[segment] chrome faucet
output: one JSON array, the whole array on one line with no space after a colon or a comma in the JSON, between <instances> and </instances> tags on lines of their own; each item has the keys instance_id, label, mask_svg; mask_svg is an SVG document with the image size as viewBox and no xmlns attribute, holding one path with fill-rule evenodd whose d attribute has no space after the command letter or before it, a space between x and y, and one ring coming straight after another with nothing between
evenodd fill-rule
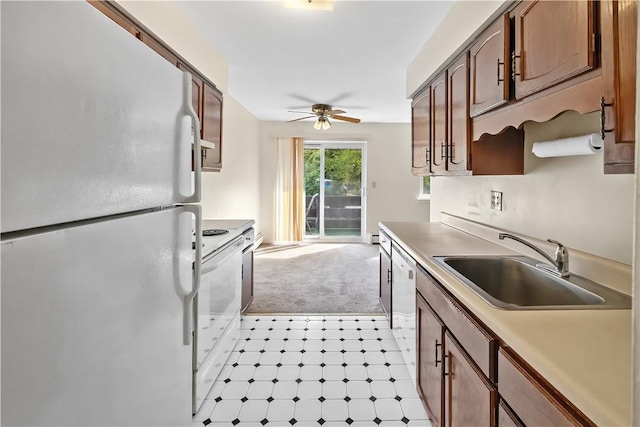
<instances>
[{"instance_id":1,"label":"chrome faucet","mask_svg":"<svg viewBox=\"0 0 640 427\"><path fill-rule=\"evenodd\" d=\"M547 239L548 242L556 244L557 246L555 253L555 260L553 259L543 251L532 244L516 236L505 233L500 233L498 237L501 241L505 238L509 238L519 242L534 250L550 262L556 268L552 268L545 264L537 264L536 267L544 270L561 277L565 277L569 276L569 254L567 249L559 242L551 239Z\"/></svg>"}]
</instances>

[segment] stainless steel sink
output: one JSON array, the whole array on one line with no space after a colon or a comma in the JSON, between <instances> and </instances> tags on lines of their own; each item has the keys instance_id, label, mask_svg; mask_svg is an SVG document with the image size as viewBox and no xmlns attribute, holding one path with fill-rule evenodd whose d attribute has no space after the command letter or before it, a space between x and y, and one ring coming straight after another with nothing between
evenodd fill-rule
<instances>
[{"instance_id":1,"label":"stainless steel sink","mask_svg":"<svg viewBox=\"0 0 640 427\"><path fill-rule=\"evenodd\" d=\"M510 310L573 309L631 309L631 297L623 294L587 279L573 274L564 278L553 275L537 267L540 261L524 256L434 256L434 260L458 278L476 294L495 307Z\"/></svg>"}]
</instances>

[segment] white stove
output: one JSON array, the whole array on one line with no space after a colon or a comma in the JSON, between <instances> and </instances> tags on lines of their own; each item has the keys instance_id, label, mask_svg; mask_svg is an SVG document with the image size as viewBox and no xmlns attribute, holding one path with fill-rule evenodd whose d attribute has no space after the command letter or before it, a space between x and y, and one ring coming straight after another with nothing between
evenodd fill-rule
<instances>
[{"instance_id":1,"label":"white stove","mask_svg":"<svg viewBox=\"0 0 640 427\"><path fill-rule=\"evenodd\" d=\"M245 246L244 233L252 229L253 220L228 221L203 220L202 261L196 260L194 248L194 262L201 262L200 288L194 300L194 315L193 366L193 410L194 414L199 410L210 389L239 338L242 282L242 252ZM224 233L207 233L206 230L228 230Z\"/></svg>"}]
</instances>

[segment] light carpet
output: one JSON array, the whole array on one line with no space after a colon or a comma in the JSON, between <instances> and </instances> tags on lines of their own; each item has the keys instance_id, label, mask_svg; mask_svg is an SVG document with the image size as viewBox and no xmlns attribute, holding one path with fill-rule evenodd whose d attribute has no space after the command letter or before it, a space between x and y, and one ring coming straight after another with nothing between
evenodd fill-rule
<instances>
[{"instance_id":1,"label":"light carpet","mask_svg":"<svg viewBox=\"0 0 640 427\"><path fill-rule=\"evenodd\" d=\"M254 265L254 298L246 313L379 313L383 312L379 299L379 284L378 273L379 269L378 246L364 243L305 243L297 245L279 245L261 246L255 254Z\"/></svg>"}]
</instances>

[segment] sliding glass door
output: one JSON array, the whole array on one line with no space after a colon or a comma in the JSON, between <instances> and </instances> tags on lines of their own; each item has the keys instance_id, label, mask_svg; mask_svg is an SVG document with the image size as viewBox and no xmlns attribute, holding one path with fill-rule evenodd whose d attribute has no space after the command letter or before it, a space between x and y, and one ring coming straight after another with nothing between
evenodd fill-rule
<instances>
[{"instance_id":1,"label":"sliding glass door","mask_svg":"<svg viewBox=\"0 0 640 427\"><path fill-rule=\"evenodd\" d=\"M304 149L305 199L305 237L332 240L351 240L364 241L365 217L365 147L365 143L307 142Z\"/></svg>"}]
</instances>

